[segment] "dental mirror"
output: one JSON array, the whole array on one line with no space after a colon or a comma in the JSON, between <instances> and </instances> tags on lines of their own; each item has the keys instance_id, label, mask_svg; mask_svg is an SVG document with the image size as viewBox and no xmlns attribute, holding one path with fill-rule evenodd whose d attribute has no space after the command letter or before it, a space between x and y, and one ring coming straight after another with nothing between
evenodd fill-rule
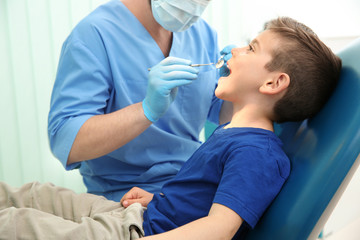
<instances>
[{"instance_id":1,"label":"dental mirror","mask_svg":"<svg viewBox=\"0 0 360 240\"><path fill-rule=\"evenodd\" d=\"M215 66L217 69L221 68L224 64L225 63L224 58L225 55L222 55L219 59L217 63L216 62Z\"/></svg>"}]
</instances>

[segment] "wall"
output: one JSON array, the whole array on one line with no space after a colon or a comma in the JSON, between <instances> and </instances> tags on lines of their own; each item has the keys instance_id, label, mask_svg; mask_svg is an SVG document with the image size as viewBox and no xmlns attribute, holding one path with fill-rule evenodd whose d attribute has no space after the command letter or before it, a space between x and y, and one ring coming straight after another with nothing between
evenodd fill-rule
<instances>
[{"instance_id":1,"label":"wall","mask_svg":"<svg viewBox=\"0 0 360 240\"><path fill-rule=\"evenodd\" d=\"M105 0L78 0L74 1L66 0L58 0L54 1L44 0L0 0L0 71L1 75L0 100L0 108L2 112L0 120L0 180L4 180L13 185L17 186L30 181L49 181L62 186L68 187L80 192L85 190L77 171L65 172L62 166L52 155L48 147L47 132L47 116L51 91L54 80L60 49L63 41L75 24L92 9Z\"/></svg>"}]
</instances>

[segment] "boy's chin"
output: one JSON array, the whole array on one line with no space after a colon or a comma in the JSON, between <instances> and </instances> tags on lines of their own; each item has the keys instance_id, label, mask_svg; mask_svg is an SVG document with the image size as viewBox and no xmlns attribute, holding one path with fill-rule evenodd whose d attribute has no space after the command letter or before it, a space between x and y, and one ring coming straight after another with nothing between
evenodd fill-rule
<instances>
[{"instance_id":1,"label":"boy's chin","mask_svg":"<svg viewBox=\"0 0 360 240\"><path fill-rule=\"evenodd\" d=\"M220 90L219 85L215 90L215 96L220 99L225 100L221 97L223 97L221 92L221 88Z\"/></svg>"}]
</instances>

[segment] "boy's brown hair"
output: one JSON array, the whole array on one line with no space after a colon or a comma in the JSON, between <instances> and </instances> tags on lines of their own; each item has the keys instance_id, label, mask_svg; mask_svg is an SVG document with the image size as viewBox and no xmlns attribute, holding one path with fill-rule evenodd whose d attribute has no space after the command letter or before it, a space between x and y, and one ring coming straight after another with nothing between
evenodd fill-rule
<instances>
[{"instance_id":1,"label":"boy's brown hair","mask_svg":"<svg viewBox=\"0 0 360 240\"><path fill-rule=\"evenodd\" d=\"M269 30L277 34L280 38L280 45L272 52L272 59L265 67L270 71L282 71L286 73L290 76L290 83L284 96L274 105L274 113L275 117L274 121L279 122L304 120L313 116L321 109L331 95L337 84L340 75L341 67L341 59L334 54L317 36L311 29L293 19L286 17L281 17L265 23L264 30Z\"/></svg>"}]
</instances>

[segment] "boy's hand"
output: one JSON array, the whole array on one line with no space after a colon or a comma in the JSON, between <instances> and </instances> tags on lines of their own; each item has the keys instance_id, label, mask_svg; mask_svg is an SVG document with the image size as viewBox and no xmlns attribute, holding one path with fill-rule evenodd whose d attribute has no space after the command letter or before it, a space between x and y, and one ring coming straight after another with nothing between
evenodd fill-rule
<instances>
[{"instance_id":1,"label":"boy's hand","mask_svg":"<svg viewBox=\"0 0 360 240\"><path fill-rule=\"evenodd\" d=\"M148 203L152 200L154 194L148 192L142 189L137 187L134 187L124 195L120 201L123 207L127 208L129 206L134 203L140 203L143 207L147 207Z\"/></svg>"}]
</instances>

